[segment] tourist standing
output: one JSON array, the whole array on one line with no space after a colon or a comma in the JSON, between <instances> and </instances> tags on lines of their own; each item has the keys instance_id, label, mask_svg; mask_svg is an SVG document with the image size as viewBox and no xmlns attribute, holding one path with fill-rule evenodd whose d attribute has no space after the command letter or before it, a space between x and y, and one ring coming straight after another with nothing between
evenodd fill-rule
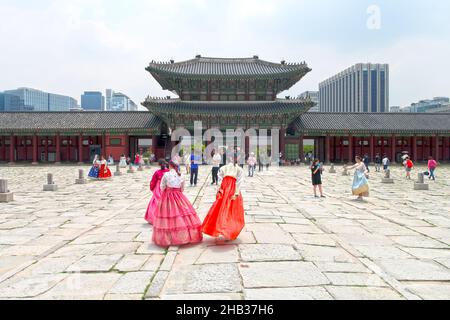
<instances>
[{"instance_id":1,"label":"tourist standing","mask_svg":"<svg viewBox=\"0 0 450 320\"><path fill-rule=\"evenodd\" d=\"M383 169L385 173L386 173L389 168L390 164L390 161L387 155L385 154L382 161L383 165Z\"/></svg>"},{"instance_id":2,"label":"tourist standing","mask_svg":"<svg viewBox=\"0 0 450 320\"><path fill-rule=\"evenodd\" d=\"M120 158L119 166L122 168L126 168L128 164L127 162L127 158L126 158L125 154L122 154L122 156Z\"/></svg>"},{"instance_id":3,"label":"tourist standing","mask_svg":"<svg viewBox=\"0 0 450 320\"><path fill-rule=\"evenodd\" d=\"M217 186L219 180L218 175L220 168L221 163L222 161L222 157L220 153L215 151L213 151L212 164L212 185L216 184Z\"/></svg>"},{"instance_id":4,"label":"tourist standing","mask_svg":"<svg viewBox=\"0 0 450 320\"><path fill-rule=\"evenodd\" d=\"M382 161L381 157L379 153L377 153L375 157L375 164L376 172L381 172L381 167Z\"/></svg>"},{"instance_id":5,"label":"tourist standing","mask_svg":"<svg viewBox=\"0 0 450 320\"><path fill-rule=\"evenodd\" d=\"M194 186L197 187L198 180L199 166L201 159L201 157L196 155L195 154L194 150L191 155L190 162L191 166L190 167L190 184L192 188Z\"/></svg>"},{"instance_id":6,"label":"tourist standing","mask_svg":"<svg viewBox=\"0 0 450 320\"><path fill-rule=\"evenodd\" d=\"M164 174L161 183L161 198L155 215L153 227L153 242L157 245L161 247L179 246L194 243L198 243L203 240L202 227L201 221L192 205L184 194L185 180L180 170L179 164L171 161L169 165L170 171Z\"/></svg>"},{"instance_id":7,"label":"tourist standing","mask_svg":"<svg viewBox=\"0 0 450 320\"><path fill-rule=\"evenodd\" d=\"M411 179L411 172L414 167L414 165L410 158L408 157L406 157L403 163L404 167L405 167L406 175L406 179L412 180Z\"/></svg>"},{"instance_id":8,"label":"tourist standing","mask_svg":"<svg viewBox=\"0 0 450 320\"><path fill-rule=\"evenodd\" d=\"M140 155L138 154L135 155L135 160L134 164L137 166L139 166L140 162Z\"/></svg>"},{"instance_id":9,"label":"tourist standing","mask_svg":"<svg viewBox=\"0 0 450 320\"><path fill-rule=\"evenodd\" d=\"M219 174L219 182L220 188L217 194L215 202L209 212L203 224L202 230L206 234L216 238L222 236L231 241L236 240L239 235L242 231L245 225L243 197L240 191L244 175L243 169L238 166L238 160L235 156L231 163L221 168Z\"/></svg>"},{"instance_id":10,"label":"tourist standing","mask_svg":"<svg viewBox=\"0 0 450 320\"><path fill-rule=\"evenodd\" d=\"M254 177L254 172L255 174L257 160L255 154L252 152L249 157L247 162L249 171L249 177Z\"/></svg>"},{"instance_id":11,"label":"tourist standing","mask_svg":"<svg viewBox=\"0 0 450 320\"><path fill-rule=\"evenodd\" d=\"M363 161L365 165L368 172L370 173L369 164L370 166L370 158L368 154L365 154Z\"/></svg>"},{"instance_id":12,"label":"tourist standing","mask_svg":"<svg viewBox=\"0 0 450 320\"><path fill-rule=\"evenodd\" d=\"M112 174L109 168L108 169L108 164L104 156L103 155L101 159L100 166L99 174L98 178L103 180L110 179L112 176Z\"/></svg>"},{"instance_id":13,"label":"tourist standing","mask_svg":"<svg viewBox=\"0 0 450 320\"><path fill-rule=\"evenodd\" d=\"M161 159L158 163L159 163L160 169L155 172L152 178L150 185L150 190L153 194L148 206L145 217L145 219L149 224L153 224L156 213L157 212L159 203L161 199L161 189L160 187L162 179L165 173L169 172L168 164L165 160Z\"/></svg>"},{"instance_id":14,"label":"tourist standing","mask_svg":"<svg viewBox=\"0 0 450 320\"><path fill-rule=\"evenodd\" d=\"M320 198L317 194L317 189L319 189L320 195L321 198L325 198L324 193L323 195L322 178L322 166L319 160L315 159L311 167L312 177L312 182L314 190L314 194L315 198Z\"/></svg>"},{"instance_id":15,"label":"tourist standing","mask_svg":"<svg viewBox=\"0 0 450 320\"><path fill-rule=\"evenodd\" d=\"M110 153L108 160L108 165L110 166L114 166L115 162L113 157Z\"/></svg>"},{"instance_id":16,"label":"tourist standing","mask_svg":"<svg viewBox=\"0 0 450 320\"><path fill-rule=\"evenodd\" d=\"M97 179L99 176L100 165L99 156L97 155L95 155L92 166L88 174L88 177L95 179Z\"/></svg>"},{"instance_id":17,"label":"tourist standing","mask_svg":"<svg viewBox=\"0 0 450 320\"><path fill-rule=\"evenodd\" d=\"M435 172L438 165L438 163L430 155L428 162L429 179L434 181L436 180L435 176Z\"/></svg>"},{"instance_id":18,"label":"tourist standing","mask_svg":"<svg viewBox=\"0 0 450 320\"><path fill-rule=\"evenodd\" d=\"M368 174L366 167L361 158L358 156L355 158L356 164L350 167L344 167L348 170L356 169L355 170L354 178L352 186L352 195L358 196L357 200L363 200L363 197L369 197L369 186L367 178Z\"/></svg>"}]
</instances>

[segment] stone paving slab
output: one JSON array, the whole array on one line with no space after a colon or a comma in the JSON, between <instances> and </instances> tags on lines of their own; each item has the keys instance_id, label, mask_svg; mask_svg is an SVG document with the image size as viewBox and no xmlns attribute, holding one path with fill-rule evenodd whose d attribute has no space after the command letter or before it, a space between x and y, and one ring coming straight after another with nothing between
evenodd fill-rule
<instances>
[{"instance_id":1,"label":"stone paving slab","mask_svg":"<svg viewBox=\"0 0 450 320\"><path fill-rule=\"evenodd\" d=\"M246 226L239 239L230 242L205 236L204 243L182 247L160 248L151 243L152 229L143 219L151 195L147 187L155 168L124 175L107 182L90 181L84 186L74 185L80 166L51 167L19 167L0 167L1 178L8 178L10 188L15 194L15 202L0 205L0 299L101 299L112 300L175 299L189 300L208 299L228 300L250 299L377 299L450 299L450 246L450 166L440 166L438 182L430 182L430 191L413 191L413 181L405 181L402 167L392 167L393 185L381 185L382 173L370 173L371 197L358 203L351 194L352 176L323 175L326 199L313 199L308 167L272 168L245 180L242 188L246 212ZM203 220L215 198L216 188L210 185L210 167L201 167L199 187L186 189L186 193ZM52 172L59 187L58 192L42 193L47 172ZM343 166L336 165L339 174ZM419 166L418 171L426 169Z\"/></svg>"}]
</instances>

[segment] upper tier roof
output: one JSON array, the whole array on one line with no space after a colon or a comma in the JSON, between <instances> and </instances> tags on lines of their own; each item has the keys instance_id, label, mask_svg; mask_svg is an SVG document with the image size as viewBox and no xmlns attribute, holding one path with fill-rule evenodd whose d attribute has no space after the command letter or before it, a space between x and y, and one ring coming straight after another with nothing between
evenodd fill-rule
<instances>
[{"instance_id":1,"label":"upper tier roof","mask_svg":"<svg viewBox=\"0 0 450 320\"><path fill-rule=\"evenodd\" d=\"M273 77L274 75L299 74L305 74L311 71L305 62L293 64L284 62L280 63L274 63L262 60L256 56L252 58L213 58L197 56L195 59L176 63L172 61L165 63L152 61L146 71L153 73L164 73L168 75L181 76L218 78L257 77Z\"/></svg>"}]
</instances>

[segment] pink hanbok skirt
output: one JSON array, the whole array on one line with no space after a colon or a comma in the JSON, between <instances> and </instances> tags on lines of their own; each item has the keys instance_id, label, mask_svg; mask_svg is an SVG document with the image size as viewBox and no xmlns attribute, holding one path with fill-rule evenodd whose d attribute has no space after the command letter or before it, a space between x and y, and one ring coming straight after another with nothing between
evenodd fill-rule
<instances>
[{"instance_id":1,"label":"pink hanbok skirt","mask_svg":"<svg viewBox=\"0 0 450 320\"><path fill-rule=\"evenodd\" d=\"M168 188L162 194L158 209L155 215L153 226L153 242L157 245L162 247L179 246L194 243L200 243L203 239L202 228L202 224L195 210L192 205L180 189Z\"/></svg>"},{"instance_id":2,"label":"pink hanbok skirt","mask_svg":"<svg viewBox=\"0 0 450 320\"><path fill-rule=\"evenodd\" d=\"M158 209L158 206L161 199L161 190L159 185L158 185L153 192L153 195L148 206L147 211L145 216L145 220L150 224L153 225L155 216Z\"/></svg>"}]
</instances>

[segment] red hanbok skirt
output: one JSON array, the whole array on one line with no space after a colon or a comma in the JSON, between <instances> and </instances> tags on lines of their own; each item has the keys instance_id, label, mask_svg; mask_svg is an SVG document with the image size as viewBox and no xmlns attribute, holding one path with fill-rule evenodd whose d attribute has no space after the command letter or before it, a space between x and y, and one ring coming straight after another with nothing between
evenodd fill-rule
<instances>
[{"instance_id":1,"label":"red hanbok skirt","mask_svg":"<svg viewBox=\"0 0 450 320\"><path fill-rule=\"evenodd\" d=\"M245 225L244 211L243 198L241 194L239 196L236 200L232 200L236 190L236 179L232 177L225 177L222 183L221 188L216 198L216 201L210 210L203 224L202 231L206 234L216 238L222 235L229 240L236 240L242 231Z\"/></svg>"},{"instance_id":2,"label":"red hanbok skirt","mask_svg":"<svg viewBox=\"0 0 450 320\"><path fill-rule=\"evenodd\" d=\"M109 168L105 165L101 165L99 172L99 174L98 178L101 179L108 179L112 177L112 174Z\"/></svg>"}]
</instances>

